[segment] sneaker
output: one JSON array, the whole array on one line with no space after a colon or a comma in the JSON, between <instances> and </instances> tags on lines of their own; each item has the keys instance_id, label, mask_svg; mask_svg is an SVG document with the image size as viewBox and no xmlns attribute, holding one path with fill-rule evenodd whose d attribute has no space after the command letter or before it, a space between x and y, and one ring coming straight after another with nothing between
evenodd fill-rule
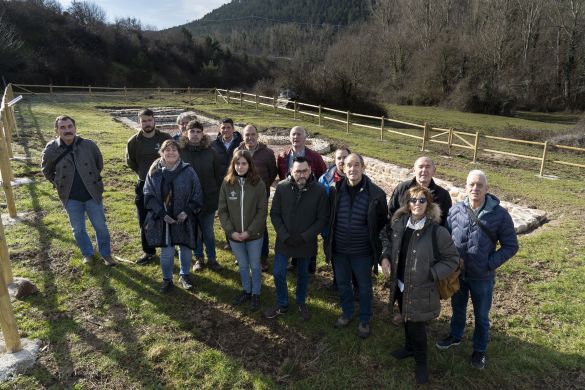
<instances>
[{"instance_id":1,"label":"sneaker","mask_svg":"<svg viewBox=\"0 0 585 390\"><path fill-rule=\"evenodd\" d=\"M195 262L192 268L193 272L201 271L204 265L204 258L202 257L196 257L195 260Z\"/></svg>"},{"instance_id":2,"label":"sneaker","mask_svg":"<svg viewBox=\"0 0 585 390\"><path fill-rule=\"evenodd\" d=\"M106 256L102 258L102 259L105 265L110 267L115 266L118 264L118 263L113 260L112 256Z\"/></svg>"},{"instance_id":3,"label":"sneaker","mask_svg":"<svg viewBox=\"0 0 585 390\"><path fill-rule=\"evenodd\" d=\"M400 360L414 356L414 352L411 348L403 347L398 349L391 352L391 356L398 360Z\"/></svg>"},{"instance_id":4,"label":"sneaker","mask_svg":"<svg viewBox=\"0 0 585 390\"><path fill-rule=\"evenodd\" d=\"M93 262L93 256L83 256L83 264L89 264Z\"/></svg>"},{"instance_id":5,"label":"sneaker","mask_svg":"<svg viewBox=\"0 0 585 390\"><path fill-rule=\"evenodd\" d=\"M357 333L358 337L362 338L363 339L367 338L370 334L370 327L369 323L367 323L365 324L360 322L358 326Z\"/></svg>"},{"instance_id":6,"label":"sneaker","mask_svg":"<svg viewBox=\"0 0 585 390\"><path fill-rule=\"evenodd\" d=\"M306 321L310 320L311 316L307 305L305 304L299 304L298 307L299 314L304 321Z\"/></svg>"},{"instance_id":7,"label":"sneaker","mask_svg":"<svg viewBox=\"0 0 585 390\"><path fill-rule=\"evenodd\" d=\"M265 318L270 319L272 319L280 315L284 314L288 311L288 307L282 307L278 305L275 306L265 311L264 314Z\"/></svg>"},{"instance_id":8,"label":"sneaker","mask_svg":"<svg viewBox=\"0 0 585 390\"><path fill-rule=\"evenodd\" d=\"M173 287L173 283L172 280L163 280L162 284L160 288L160 292L162 293L166 293Z\"/></svg>"},{"instance_id":9,"label":"sneaker","mask_svg":"<svg viewBox=\"0 0 585 390\"><path fill-rule=\"evenodd\" d=\"M453 346L457 346L460 345L461 341L460 339L457 339L450 335L448 335L448 336L444 338L436 343L436 347L440 350L444 350L448 349Z\"/></svg>"},{"instance_id":10,"label":"sneaker","mask_svg":"<svg viewBox=\"0 0 585 390\"><path fill-rule=\"evenodd\" d=\"M484 352L474 351L471 356L470 360L473 367L480 370L485 368L486 362L486 357Z\"/></svg>"},{"instance_id":11,"label":"sneaker","mask_svg":"<svg viewBox=\"0 0 585 390\"><path fill-rule=\"evenodd\" d=\"M243 291L242 290L241 294L236 297L232 303L233 306L238 306L240 305L251 298L251 294L247 292Z\"/></svg>"},{"instance_id":12,"label":"sneaker","mask_svg":"<svg viewBox=\"0 0 585 390\"><path fill-rule=\"evenodd\" d=\"M153 254L149 254L145 253L136 261L136 264L141 265L143 265L147 264L154 259L154 255Z\"/></svg>"},{"instance_id":13,"label":"sneaker","mask_svg":"<svg viewBox=\"0 0 585 390\"><path fill-rule=\"evenodd\" d=\"M254 294L251 295L250 311L254 312L258 310L260 307L260 295Z\"/></svg>"},{"instance_id":14,"label":"sneaker","mask_svg":"<svg viewBox=\"0 0 585 390\"><path fill-rule=\"evenodd\" d=\"M216 272L220 271L221 269L221 267L217 261L212 261L210 260L208 265L210 269Z\"/></svg>"},{"instance_id":15,"label":"sneaker","mask_svg":"<svg viewBox=\"0 0 585 390\"><path fill-rule=\"evenodd\" d=\"M347 318L342 315L337 320L334 325L334 328L338 329L346 327L351 321L351 318Z\"/></svg>"},{"instance_id":16,"label":"sneaker","mask_svg":"<svg viewBox=\"0 0 585 390\"><path fill-rule=\"evenodd\" d=\"M193 288L193 284L191 280L190 275L180 275L179 280L179 281L184 289L187 290L192 290Z\"/></svg>"}]
</instances>

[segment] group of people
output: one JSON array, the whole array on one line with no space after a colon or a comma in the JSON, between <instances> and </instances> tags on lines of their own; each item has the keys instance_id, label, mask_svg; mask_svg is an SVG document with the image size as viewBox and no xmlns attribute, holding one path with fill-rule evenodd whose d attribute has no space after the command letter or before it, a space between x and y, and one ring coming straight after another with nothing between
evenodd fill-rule
<instances>
[{"instance_id":1,"label":"group of people","mask_svg":"<svg viewBox=\"0 0 585 390\"><path fill-rule=\"evenodd\" d=\"M452 206L450 194L432 180L437 168L429 157L419 157L413 165L414 178L397 185L388 203L385 192L365 174L366 165L362 156L345 148L336 149L334 164L328 168L320 155L306 146L307 133L304 128L295 125L290 132L291 147L277 155L258 139L258 129L250 124L244 127L242 137L229 117L220 121L220 132L212 142L193 112L182 113L176 120L181 132L174 138L156 128L153 110L145 109L138 116L141 129L129 139L126 152L127 164L138 176L135 199L143 253L136 263L145 264L153 260L158 246L163 280L160 290L163 294L173 287L174 250L179 249L180 269L179 281L185 290L194 288L190 273L205 267L204 248L209 268L215 271L221 270L216 258L214 223L216 211L228 245L234 254L240 270L242 290L233 303L236 307L248 302L251 311L260 309L261 273L268 270L268 215L276 233L273 268L277 304L263 312L270 319L287 313L290 308L286 276L290 259L296 270L295 305L301 318L308 320L312 317L306 303L310 272L314 272L320 234L326 261L332 264L335 286L339 293L341 314L333 326L338 329L347 327L353 319L355 300L359 302L357 336L368 338L373 314L373 274L379 266L390 281L390 304L397 302L405 335L405 344L391 353L397 359L414 357L416 383L428 382L426 323L439 315L441 306L437 282L450 276L462 260L464 267L459 279L461 289L451 297L452 314L449 334L435 344L442 351L461 343L465 326L467 303L471 295L475 318L471 365L483 369L489 337L489 316L496 269L516 253L518 244L512 219L493 194L489 194L487 177L482 171L474 170L467 175L465 200ZM70 116L58 116L55 121L56 139L48 143L42 155L42 172L57 190L69 218L73 234L86 264L94 260L93 248L85 227L85 214L95 229L99 254L106 265L115 266L103 207L102 156L96 144L77 135L75 122ZM269 209L270 187L278 174L279 180ZM192 250L196 255L192 269Z\"/></svg>"}]
</instances>

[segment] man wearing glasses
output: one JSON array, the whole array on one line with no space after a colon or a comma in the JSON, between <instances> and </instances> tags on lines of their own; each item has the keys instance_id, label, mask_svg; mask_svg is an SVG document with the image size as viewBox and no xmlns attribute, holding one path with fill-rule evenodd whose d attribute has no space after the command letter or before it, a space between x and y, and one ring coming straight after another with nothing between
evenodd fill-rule
<instances>
[{"instance_id":1,"label":"man wearing glasses","mask_svg":"<svg viewBox=\"0 0 585 390\"><path fill-rule=\"evenodd\" d=\"M305 301L307 292L309 276L309 264L311 257L317 256L317 237L328 221L330 208L328 198L323 187L316 181L307 158L295 156L289 176L278 184L273 200L270 216L276 232L275 256L273 270L274 279L277 296L277 305L264 313L266 318L273 318L288 312L288 293L286 277L288 259L293 257L297 259L297 268L296 301L300 317L305 321L310 319L310 314Z\"/></svg>"}]
</instances>

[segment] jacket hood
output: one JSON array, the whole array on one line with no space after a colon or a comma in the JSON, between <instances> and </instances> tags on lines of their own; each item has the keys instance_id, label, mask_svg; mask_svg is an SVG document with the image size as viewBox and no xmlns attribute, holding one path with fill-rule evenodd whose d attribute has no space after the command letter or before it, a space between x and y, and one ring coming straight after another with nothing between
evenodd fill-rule
<instances>
[{"instance_id":1,"label":"jacket hood","mask_svg":"<svg viewBox=\"0 0 585 390\"><path fill-rule=\"evenodd\" d=\"M432 203L427 206L426 217L430 219L433 222L440 224L441 222L441 210L438 204ZM407 204L398 209L393 215L391 219L392 222L401 218L406 215L410 215L409 204Z\"/></svg>"},{"instance_id":2,"label":"jacket hood","mask_svg":"<svg viewBox=\"0 0 585 390\"><path fill-rule=\"evenodd\" d=\"M183 136L181 136L178 142L181 149L188 147L186 146L190 146L197 150L201 150L209 148L211 144L211 139L208 134L204 133L200 143L198 146L189 145L189 141L187 137Z\"/></svg>"}]
</instances>

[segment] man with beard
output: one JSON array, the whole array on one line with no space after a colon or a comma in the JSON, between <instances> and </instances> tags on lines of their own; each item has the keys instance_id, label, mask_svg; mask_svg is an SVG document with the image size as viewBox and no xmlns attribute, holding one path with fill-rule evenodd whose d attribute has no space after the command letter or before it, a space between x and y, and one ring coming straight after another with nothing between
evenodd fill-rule
<instances>
[{"instance_id":1,"label":"man with beard","mask_svg":"<svg viewBox=\"0 0 585 390\"><path fill-rule=\"evenodd\" d=\"M143 254L137 261L137 264L146 264L151 261L156 253L155 248L149 246L146 240L144 228L144 224L147 212L144 205L144 198L143 189L147 173L151 165L159 156L159 151L160 147L164 141L171 138L170 134L159 131L155 126L154 112L150 109L143 109L138 115L141 130L130 138L127 144L126 157L127 165L138 175L138 179L135 189L135 203L137 210Z\"/></svg>"}]
</instances>

